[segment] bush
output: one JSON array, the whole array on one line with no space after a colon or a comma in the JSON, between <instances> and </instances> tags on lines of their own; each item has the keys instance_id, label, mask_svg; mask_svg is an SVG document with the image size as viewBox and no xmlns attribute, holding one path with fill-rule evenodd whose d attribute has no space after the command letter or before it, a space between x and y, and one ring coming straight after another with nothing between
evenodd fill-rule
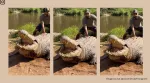
<instances>
[{"instance_id":1,"label":"bush","mask_svg":"<svg viewBox=\"0 0 150 83\"><path fill-rule=\"evenodd\" d=\"M33 34L34 31L36 27L36 25L32 23L27 23L29 24L26 24L18 28L18 30L25 30L31 34ZM45 31L48 33L50 33L50 32L49 28L45 27ZM42 30L38 33L36 34L41 34L43 31Z\"/></svg>"},{"instance_id":2,"label":"bush","mask_svg":"<svg viewBox=\"0 0 150 83\"><path fill-rule=\"evenodd\" d=\"M111 35L115 35L120 38L122 38L126 31L124 27L122 26L118 26L120 27L117 27L108 32L108 36L107 34L103 39L100 40L103 41L107 41L107 40L110 34Z\"/></svg>"},{"instance_id":3,"label":"bush","mask_svg":"<svg viewBox=\"0 0 150 83\"><path fill-rule=\"evenodd\" d=\"M65 35L73 39L75 38L79 31L79 28L76 26L72 26L70 27L65 29L60 33L63 35Z\"/></svg>"},{"instance_id":4,"label":"bush","mask_svg":"<svg viewBox=\"0 0 150 83\"><path fill-rule=\"evenodd\" d=\"M29 24L26 24L18 28L18 30L25 30L31 34L32 34L36 27L35 24L31 23L27 23Z\"/></svg>"},{"instance_id":5,"label":"bush","mask_svg":"<svg viewBox=\"0 0 150 83\"><path fill-rule=\"evenodd\" d=\"M125 33L126 30L125 29L123 26L119 26L119 27L113 29L107 34L111 35L115 35L120 38L122 38Z\"/></svg>"},{"instance_id":6,"label":"bush","mask_svg":"<svg viewBox=\"0 0 150 83\"><path fill-rule=\"evenodd\" d=\"M84 12L86 8L56 8L55 7L54 12L55 10L54 15L61 14L69 16L83 16L84 14ZM96 15L96 9L94 8L87 8L89 9L91 13Z\"/></svg>"},{"instance_id":7,"label":"bush","mask_svg":"<svg viewBox=\"0 0 150 83\"><path fill-rule=\"evenodd\" d=\"M101 11L100 14L101 16L106 13L109 14L111 14L113 16L131 16L133 10L136 9L137 9L140 15L143 15L143 9L141 8L101 8L100 11Z\"/></svg>"}]
</instances>

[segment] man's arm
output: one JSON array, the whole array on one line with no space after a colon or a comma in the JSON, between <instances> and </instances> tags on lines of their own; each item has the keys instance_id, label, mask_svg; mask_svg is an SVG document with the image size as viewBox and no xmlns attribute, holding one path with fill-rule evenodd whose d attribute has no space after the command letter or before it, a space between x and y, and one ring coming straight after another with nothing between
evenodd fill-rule
<instances>
[{"instance_id":1,"label":"man's arm","mask_svg":"<svg viewBox=\"0 0 150 83\"><path fill-rule=\"evenodd\" d=\"M136 37L135 32L135 31L132 18L130 20L130 26L132 29L132 30L134 37Z\"/></svg>"},{"instance_id":2,"label":"man's arm","mask_svg":"<svg viewBox=\"0 0 150 83\"><path fill-rule=\"evenodd\" d=\"M134 37L136 37L135 32L134 25L130 26L132 27L132 29Z\"/></svg>"},{"instance_id":3,"label":"man's arm","mask_svg":"<svg viewBox=\"0 0 150 83\"><path fill-rule=\"evenodd\" d=\"M141 21L141 25L143 25L143 16L140 16Z\"/></svg>"},{"instance_id":4,"label":"man's arm","mask_svg":"<svg viewBox=\"0 0 150 83\"><path fill-rule=\"evenodd\" d=\"M43 33L45 33L45 29L44 22L42 20L42 25Z\"/></svg>"},{"instance_id":5,"label":"man's arm","mask_svg":"<svg viewBox=\"0 0 150 83\"><path fill-rule=\"evenodd\" d=\"M97 18L94 14L92 15L95 22L95 25L97 25Z\"/></svg>"},{"instance_id":6,"label":"man's arm","mask_svg":"<svg viewBox=\"0 0 150 83\"><path fill-rule=\"evenodd\" d=\"M84 26L86 36L88 36L87 24L85 18L83 18L82 22L83 28Z\"/></svg>"},{"instance_id":7,"label":"man's arm","mask_svg":"<svg viewBox=\"0 0 150 83\"><path fill-rule=\"evenodd\" d=\"M88 33L87 26L84 26L85 30L86 37L87 35L88 37Z\"/></svg>"},{"instance_id":8,"label":"man's arm","mask_svg":"<svg viewBox=\"0 0 150 83\"><path fill-rule=\"evenodd\" d=\"M96 21L97 21L97 17L93 14L92 15L93 19Z\"/></svg>"},{"instance_id":9,"label":"man's arm","mask_svg":"<svg viewBox=\"0 0 150 83\"><path fill-rule=\"evenodd\" d=\"M45 29L44 26L45 28L44 24L43 17L41 14L40 18L40 22L42 26L43 32L44 33L45 33Z\"/></svg>"}]
</instances>

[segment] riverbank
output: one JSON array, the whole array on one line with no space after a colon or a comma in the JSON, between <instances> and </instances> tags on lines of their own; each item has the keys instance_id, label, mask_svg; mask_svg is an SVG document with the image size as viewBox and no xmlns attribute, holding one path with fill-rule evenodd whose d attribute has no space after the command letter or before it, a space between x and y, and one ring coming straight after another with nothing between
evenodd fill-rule
<instances>
[{"instance_id":1,"label":"riverbank","mask_svg":"<svg viewBox=\"0 0 150 83\"><path fill-rule=\"evenodd\" d=\"M9 13L21 13L19 12L24 13L41 13L42 12L42 8L9 8Z\"/></svg>"},{"instance_id":2,"label":"riverbank","mask_svg":"<svg viewBox=\"0 0 150 83\"><path fill-rule=\"evenodd\" d=\"M141 8L101 8L100 11L100 15L102 16L107 15L111 16L109 15L114 16L131 16L133 10L136 9L138 10L139 14L139 15L143 15L143 9Z\"/></svg>"},{"instance_id":3,"label":"riverbank","mask_svg":"<svg viewBox=\"0 0 150 83\"><path fill-rule=\"evenodd\" d=\"M88 9L86 8L56 8L55 7L54 12L55 17L56 15L60 15L73 16L83 16L84 14L85 9ZM91 13L96 15L96 8L87 8L89 9Z\"/></svg>"}]
</instances>

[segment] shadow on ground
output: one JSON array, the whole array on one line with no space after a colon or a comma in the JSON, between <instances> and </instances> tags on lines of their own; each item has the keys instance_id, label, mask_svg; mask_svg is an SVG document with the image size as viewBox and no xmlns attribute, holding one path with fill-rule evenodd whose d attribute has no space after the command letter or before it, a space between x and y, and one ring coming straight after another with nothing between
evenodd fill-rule
<instances>
[{"instance_id":1,"label":"shadow on ground","mask_svg":"<svg viewBox=\"0 0 150 83\"><path fill-rule=\"evenodd\" d=\"M119 63L118 63L111 60L106 56L108 55L103 55L102 57L101 55L100 64L100 72L104 72L103 71L108 69L112 67L118 67L123 64ZM106 57L103 59L101 58ZM102 59L102 60L101 61L101 59Z\"/></svg>"},{"instance_id":2,"label":"shadow on ground","mask_svg":"<svg viewBox=\"0 0 150 83\"><path fill-rule=\"evenodd\" d=\"M61 59L63 58L58 58L60 59L54 60L54 73L64 68L69 67L73 67L75 64L76 66L76 64L65 62Z\"/></svg>"},{"instance_id":3,"label":"shadow on ground","mask_svg":"<svg viewBox=\"0 0 150 83\"><path fill-rule=\"evenodd\" d=\"M18 64L21 62L28 62L34 59L30 59L26 58L19 54L12 55L12 51L10 54L9 52L9 66L8 64L9 68Z\"/></svg>"}]
</instances>

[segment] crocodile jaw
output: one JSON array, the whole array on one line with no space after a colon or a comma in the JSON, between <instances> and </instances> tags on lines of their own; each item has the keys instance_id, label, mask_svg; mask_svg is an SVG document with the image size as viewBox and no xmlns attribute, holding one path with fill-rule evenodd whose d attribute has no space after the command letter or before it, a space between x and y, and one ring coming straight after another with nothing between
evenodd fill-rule
<instances>
[{"instance_id":1,"label":"crocodile jaw","mask_svg":"<svg viewBox=\"0 0 150 83\"><path fill-rule=\"evenodd\" d=\"M107 54L110 56L112 56L116 57L114 56L118 57L123 56L127 56L129 52L129 48L125 46L122 47L124 48L120 50L119 48L117 51L111 50L113 51L107 50L106 53ZM112 47L112 49L113 49L113 48Z\"/></svg>"},{"instance_id":2,"label":"crocodile jaw","mask_svg":"<svg viewBox=\"0 0 150 83\"><path fill-rule=\"evenodd\" d=\"M120 60L118 59L122 57L128 58L130 56L128 56L130 52L129 49L123 40L120 39L114 35L110 35L109 38L110 46L108 50L106 52L107 56L108 54L110 59L111 58L113 60L118 60L116 59Z\"/></svg>"},{"instance_id":3,"label":"crocodile jaw","mask_svg":"<svg viewBox=\"0 0 150 83\"><path fill-rule=\"evenodd\" d=\"M61 52L65 49L66 51L65 47L62 46L59 53L62 57L70 58L73 57L79 57L81 55L82 49L79 47L75 48L77 49L70 52L65 53Z\"/></svg>"},{"instance_id":4,"label":"crocodile jaw","mask_svg":"<svg viewBox=\"0 0 150 83\"><path fill-rule=\"evenodd\" d=\"M60 40L60 42L64 44L66 48L74 49L75 50L78 44L76 41L72 39L67 36L62 36Z\"/></svg>"},{"instance_id":5,"label":"crocodile jaw","mask_svg":"<svg viewBox=\"0 0 150 83\"><path fill-rule=\"evenodd\" d=\"M24 45L25 44L29 44L30 45L34 43L35 37L31 35L26 31L24 30L20 30L18 33L18 34L21 39Z\"/></svg>"},{"instance_id":6,"label":"crocodile jaw","mask_svg":"<svg viewBox=\"0 0 150 83\"><path fill-rule=\"evenodd\" d=\"M117 37L118 36L112 35L110 35L108 40L112 46L112 47L122 49L125 44L125 42Z\"/></svg>"},{"instance_id":7,"label":"crocodile jaw","mask_svg":"<svg viewBox=\"0 0 150 83\"><path fill-rule=\"evenodd\" d=\"M80 57L82 53L82 49L78 43L74 40L69 38L70 37L64 36L62 36L60 40L61 43L63 43L63 45L60 50L59 53L59 54L62 58L64 61L69 61L70 62L74 61L76 64L76 59L80 59L78 58Z\"/></svg>"}]
</instances>

